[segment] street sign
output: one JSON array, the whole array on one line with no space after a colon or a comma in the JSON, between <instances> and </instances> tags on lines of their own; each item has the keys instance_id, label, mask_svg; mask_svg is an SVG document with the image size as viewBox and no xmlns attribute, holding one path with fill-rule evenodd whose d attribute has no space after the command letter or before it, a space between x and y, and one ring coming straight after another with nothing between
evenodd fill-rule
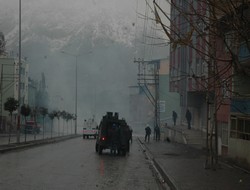
<instances>
[{"instance_id":1,"label":"street sign","mask_svg":"<svg viewBox=\"0 0 250 190\"><path fill-rule=\"evenodd\" d=\"M164 113L166 109L165 108L165 101L161 100L159 100L158 103L158 111L162 113Z\"/></svg>"}]
</instances>

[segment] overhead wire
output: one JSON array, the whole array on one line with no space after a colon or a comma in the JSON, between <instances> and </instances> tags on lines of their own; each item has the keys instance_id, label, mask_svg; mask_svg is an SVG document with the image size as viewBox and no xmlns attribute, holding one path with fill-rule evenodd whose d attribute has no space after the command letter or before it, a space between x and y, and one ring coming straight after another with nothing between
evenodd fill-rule
<instances>
[{"instance_id":1,"label":"overhead wire","mask_svg":"<svg viewBox=\"0 0 250 190\"><path fill-rule=\"evenodd\" d=\"M137 36L138 22L137 16L138 12L138 0L136 0L136 4L135 19L135 24L134 22L135 29L134 44L134 60L136 58L137 54L137 47L138 49L137 44Z\"/></svg>"},{"instance_id":2,"label":"overhead wire","mask_svg":"<svg viewBox=\"0 0 250 190\"><path fill-rule=\"evenodd\" d=\"M145 18L143 24L143 33L142 31L143 35L143 43L146 43L147 30L148 18L148 5L146 2L146 5L144 15ZM142 57L145 58L146 48L146 46L143 46ZM146 1L148 0L144 0Z\"/></svg>"}]
</instances>

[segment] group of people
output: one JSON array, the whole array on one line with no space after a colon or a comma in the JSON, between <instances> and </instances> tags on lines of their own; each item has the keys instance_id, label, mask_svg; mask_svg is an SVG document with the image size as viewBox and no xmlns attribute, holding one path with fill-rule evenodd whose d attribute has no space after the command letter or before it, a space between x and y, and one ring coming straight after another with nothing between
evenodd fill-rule
<instances>
[{"instance_id":1,"label":"group of people","mask_svg":"<svg viewBox=\"0 0 250 190\"><path fill-rule=\"evenodd\" d=\"M191 113L189 109L188 108L185 115L188 125L188 129L191 129L191 123L192 117ZM145 129L145 142L149 142L150 141L151 129L149 125L147 124L146 128ZM156 141L159 141L160 139L160 129L158 125L156 125L154 129L154 136ZM177 114L174 110L172 113L172 117L174 125L175 127L176 125L177 118L178 116Z\"/></svg>"},{"instance_id":2,"label":"group of people","mask_svg":"<svg viewBox=\"0 0 250 190\"><path fill-rule=\"evenodd\" d=\"M186 112L185 116L188 124L188 129L191 129L191 123L192 117L191 113L189 109L187 109ZM174 121L174 127L176 125L177 115L177 114L174 110L172 113L173 123Z\"/></svg>"},{"instance_id":3,"label":"group of people","mask_svg":"<svg viewBox=\"0 0 250 190\"><path fill-rule=\"evenodd\" d=\"M158 141L160 140L160 129L158 125L157 124L154 128L154 138L157 142ZM146 134L145 135L145 142L149 142L150 141L151 129L149 125L147 124L146 128L145 129Z\"/></svg>"}]
</instances>

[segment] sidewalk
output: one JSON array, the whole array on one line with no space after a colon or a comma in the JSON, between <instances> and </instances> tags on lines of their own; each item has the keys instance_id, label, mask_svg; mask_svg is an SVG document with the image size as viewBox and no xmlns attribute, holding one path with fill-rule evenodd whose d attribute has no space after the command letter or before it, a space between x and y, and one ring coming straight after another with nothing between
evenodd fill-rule
<instances>
[{"instance_id":1,"label":"sidewalk","mask_svg":"<svg viewBox=\"0 0 250 190\"><path fill-rule=\"evenodd\" d=\"M189 130L186 125L175 125L177 126L172 126L164 127L162 130L163 135L162 133L163 138L166 138L166 136L173 142L177 142L183 144L187 144L193 147L200 149L204 149L206 144L206 134L200 130L199 130L192 128Z\"/></svg>"},{"instance_id":2,"label":"sidewalk","mask_svg":"<svg viewBox=\"0 0 250 190\"><path fill-rule=\"evenodd\" d=\"M144 144L146 148L151 154L153 160L156 166L162 175L165 181L167 181L171 189L190 190L250 190L250 174L239 169L235 168L221 162L218 170L206 169L204 168L206 159L206 156L204 151L182 144L163 141L155 142L157 141L152 140L148 143L144 143L143 137L139 140Z\"/></svg>"},{"instance_id":3,"label":"sidewalk","mask_svg":"<svg viewBox=\"0 0 250 190\"><path fill-rule=\"evenodd\" d=\"M47 144L54 143L70 139L79 137L82 135L69 135L65 136L62 136L50 138L42 139L33 140L25 142L16 143L4 144L0 144L0 154L12 151L23 149L32 147Z\"/></svg>"}]
</instances>

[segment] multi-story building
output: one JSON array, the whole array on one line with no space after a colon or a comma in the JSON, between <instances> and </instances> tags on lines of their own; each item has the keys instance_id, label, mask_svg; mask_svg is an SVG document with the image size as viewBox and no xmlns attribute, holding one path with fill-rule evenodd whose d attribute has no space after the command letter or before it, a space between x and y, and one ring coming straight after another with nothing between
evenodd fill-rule
<instances>
[{"instance_id":1,"label":"multi-story building","mask_svg":"<svg viewBox=\"0 0 250 190\"><path fill-rule=\"evenodd\" d=\"M185 38L186 34L191 34L190 39L191 45L176 44L171 46L170 51L170 92L175 92L179 93L180 99L180 118L183 124L186 122L185 115L187 109L191 110L192 116L192 123L193 127L202 130L206 128L207 109L206 108L206 79L208 75L208 68L206 62L206 52L208 51L206 43L207 37L199 35L198 31L193 29L193 27L201 27L202 31L202 22L199 23L199 19L198 15L193 14L189 14L195 9L199 15L206 15L207 13L203 1L187 1L182 0L178 1L174 1L174 5L171 6L171 35L173 39L178 40L181 38Z\"/></svg>"},{"instance_id":2,"label":"multi-story building","mask_svg":"<svg viewBox=\"0 0 250 190\"><path fill-rule=\"evenodd\" d=\"M0 93L0 103L1 127L2 131L6 131L7 129L6 123L9 118L9 114L8 112L4 110L4 103L6 102L7 98L12 97L18 100L19 96L18 97L19 91L19 69L18 60L17 62L14 58L8 57L1 57L0 60L0 74L1 78ZM20 92L20 105L29 103L28 102L28 64L23 60L22 65L21 63ZM13 113L14 117L16 117L17 111ZM17 119L13 118L13 122Z\"/></svg>"},{"instance_id":3,"label":"multi-story building","mask_svg":"<svg viewBox=\"0 0 250 190\"><path fill-rule=\"evenodd\" d=\"M233 1L223 6L225 7L233 5L234 9L229 8L221 13L219 18L220 24L217 29L221 31L224 35L221 39L217 39L217 47L216 52L221 51L217 55L220 59L218 60L229 60L226 62L219 61L220 72L228 65L232 67L220 77L224 79L225 87L221 89L223 98L224 98L223 105L218 112L220 115L220 121L227 121L227 126L228 138L223 141L222 137L222 144L226 153L231 157L235 159L242 164L250 168L250 152L248 151L250 148L250 87L249 89L250 81L250 57L249 44L250 34L249 36L250 28L250 1Z\"/></svg>"},{"instance_id":4,"label":"multi-story building","mask_svg":"<svg viewBox=\"0 0 250 190\"><path fill-rule=\"evenodd\" d=\"M173 92L169 92L169 60L168 58L166 59L162 59L160 60L159 71L159 108L160 114L159 112L160 118L160 120L162 125L167 123L168 127L169 126L173 125L172 114L173 111L176 111L179 116L180 111L179 100L179 98L178 93ZM179 122L179 117L178 119L178 124Z\"/></svg>"},{"instance_id":5,"label":"multi-story building","mask_svg":"<svg viewBox=\"0 0 250 190\"><path fill-rule=\"evenodd\" d=\"M171 1L175 4L171 8L171 35L173 43L170 53L170 91L178 92L180 96L181 113L182 120L185 121L185 109L189 108L193 116L193 127L202 130L209 127L217 127L216 133L218 145L218 153L225 154L240 161L245 163L249 168L250 162L250 152L248 151L250 147L250 92L249 88L250 70L249 32L250 14L250 6L249 1L226 1L210 4L205 4L211 1L187 1L181 0L179 1ZM184 39L190 34L190 39ZM212 124L212 119L217 122Z\"/></svg>"},{"instance_id":6,"label":"multi-story building","mask_svg":"<svg viewBox=\"0 0 250 190\"><path fill-rule=\"evenodd\" d=\"M19 104L21 105L26 104L27 106L28 102L28 78L29 66L25 60L22 60L21 67L19 67L18 62L17 60L15 63L15 76L19 76L19 68L21 69L20 72L20 83L18 78L19 77L15 78L14 84L15 82L14 95L15 99L19 100L18 99L19 89L19 84L20 86L20 100Z\"/></svg>"},{"instance_id":7,"label":"multi-story building","mask_svg":"<svg viewBox=\"0 0 250 190\"><path fill-rule=\"evenodd\" d=\"M35 81L30 78L28 78L28 102L29 107L33 109L34 108L36 107L36 100L38 88L37 86L38 86L36 81Z\"/></svg>"}]
</instances>

